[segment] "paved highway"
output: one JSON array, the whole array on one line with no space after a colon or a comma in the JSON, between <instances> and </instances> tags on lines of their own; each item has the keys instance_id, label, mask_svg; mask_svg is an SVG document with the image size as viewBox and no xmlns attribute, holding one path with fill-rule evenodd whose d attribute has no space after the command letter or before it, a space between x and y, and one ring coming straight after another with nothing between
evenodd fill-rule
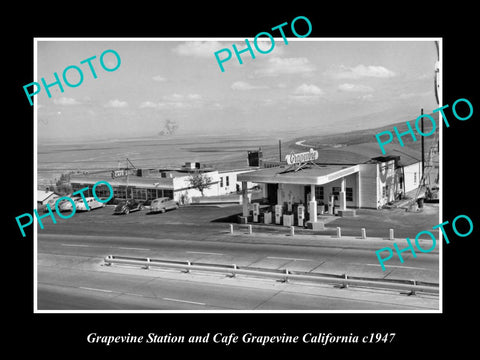
<instances>
[{"instance_id":1,"label":"paved highway","mask_svg":"<svg viewBox=\"0 0 480 360\"><path fill-rule=\"evenodd\" d=\"M426 295L422 296L410 297L389 291L372 291L364 289L338 289L325 285L315 285L296 283L282 283L272 280L255 279L239 277L234 279L216 274L186 274L175 271L161 271L100 266L96 258L53 255L42 255L38 270L38 309L43 310L215 310L398 310L426 310L438 308L438 298Z\"/></svg>"},{"instance_id":2,"label":"paved highway","mask_svg":"<svg viewBox=\"0 0 480 360\"><path fill-rule=\"evenodd\" d=\"M118 255L210 263L232 264L273 269L285 269L321 273L344 274L393 279L413 279L439 283L438 252L420 253L414 259L411 253L403 253L404 264L396 256L385 263L387 270L383 272L374 251L392 243L393 242L380 240L370 241L363 241L359 239L345 239L341 241L327 237L320 239L311 240L309 236L296 236L295 239L284 236L281 243L275 242L277 235L262 235L250 236L241 234L232 236L227 234L212 235L209 240L183 240L163 238L153 238L110 236L101 236L69 234L51 234L39 233L38 253L104 257L108 255ZM273 241L267 244L267 240Z\"/></svg>"},{"instance_id":3,"label":"paved highway","mask_svg":"<svg viewBox=\"0 0 480 360\"><path fill-rule=\"evenodd\" d=\"M438 308L438 298L425 304L408 303L413 297L390 298L386 303L378 303L372 290L370 298L351 299L352 292L343 290L341 300L331 294L334 290L331 286L318 293L300 291L296 284L288 284L280 292L276 287L268 289L272 280L262 281L260 288L243 279L240 286L232 286L238 279L211 282L212 276L200 279L196 277L186 279L186 274L175 272L179 277L176 282L165 278L166 271L158 278L151 278L152 274L135 273L133 268L121 274L101 266L106 255L116 255L190 261L194 262L232 264L273 269L285 269L318 273L344 274L391 279L411 279L439 283L438 248L430 253L419 253L415 259L410 253L404 253L405 263L401 263L396 256L386 263L387 271L382 271L374 250L393 245L391 241L379 239L364 240L352 237L337 239L329 235L302 235L288 236L286 229L249 235L237 228L234 235L228 234L228 224L207 221L222 214L222 209L198 211L198 218L192 210L171 212L160 216L147 216L143 213L135 213L125 217L111 215L110 209L106 208L88 213L76 214L74 218L46 225L45 229L38 231L38 309L268 309L373 309ZM148 295L144 291L160 288L166 293ZM308 289L320 289L309 284Z\"/></svg>"}]
</instances>

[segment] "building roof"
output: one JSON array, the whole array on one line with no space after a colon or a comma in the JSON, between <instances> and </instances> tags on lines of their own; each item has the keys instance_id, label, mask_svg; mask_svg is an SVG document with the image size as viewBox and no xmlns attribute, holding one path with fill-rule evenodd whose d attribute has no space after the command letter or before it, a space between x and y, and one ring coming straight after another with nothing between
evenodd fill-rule
<instances>
[{"instance_id":1,"label":"building roof","mask_svg":"<svg viewBox=\"0 0 480 360\"><path fill-rule=\"evenodd\" d=\"M146 171L141 176L137 176L138 172L131 169L128 176L128 186L143 188L155 188L169 190L174 189L174 178L182 178L189 177L197 171L195 170L171 169L142 169ZM112 178L112 172L111 170L87 174L72 174L70 177L70 183L92 185L100 181L106 181L113 186L126 186L127 182L127 177L124 175L118 177ZM197 170L204 173L216 172L216 170L204 168ZM163 172L165 176L161 176Z\"/></svg>"},{"instance_id":2,"label":"building roof","mask_svg":"<svg viewBox=\"0 0 480 360\"><path fill-rule=\"evenodd\" d=\"M251 166L253 167L240 168L236 169L228 169L218 170L219 175L220 174L227 173L241 173L254 171L258 169L259 169L259 167L255 167Z\"/></svg>"},{"instance_id":3,"label":"building roof","mask_svg":"<svg viewBox=\"0 0 480 360\"><path fill-rule=\"evenodd\" d=\"M134 175L128 175L128 185L133 187L154 188L165 189L170 190L174 189L173 182L173 178L161 178L157 177L153 178L149 177L141 177ZM92 175L72 175L70 179L70 183L77 183L81 184L92 185L100 181L106 181L112 186L126 186L127 182L127 177L120 177L112 179L110 174L107 175L95 174Z\"/></svg>"},{"instance_id":4,"label":"building roof","mask_svg":"<svg viewBox=\"0 0 480 360\"><path fill-rule=\"evenodd\" d=\"M319 158L314 162L321 164L341 164L346 165L359 164L371 162L372 158L396 156L401 156L397 164L405 166L413 164L421 161L421 147L419 140L418 144L414 143L403 147L396 143L391 143L386 146L386 154L383 155L377 142L370 142L355 144L340 144L337 146L321 147L315 148L319 153ZM270 161L264 158L264 162L270 162ZM295 151L299 151L298 146Z\"/></svg>"},{"instance_id":5,"label":"building roof","mask_svg":"<svg viewBox=\"0 0 480 360\"><path fill-rule=\"evenodd\" d=\"M42 202L46 200L53 195L56 195L56 193L52 191L37 190L37 201L38 201Z\"/></svg>"},{"instance_id":6,"label":"building roof","mask_svg":"<svg viewBox=\"0 0 480 360\"><path fill-rule=\"evenodd\" d=\"M322 185L351 174L358 173L360 169L360 165L347 166L349 165L308 165L296 171L294 171L293 167L285 166L266 168L251 172L239 174L237 177L237 181L247 181L259 183L271 183L315 185Z\"/></svg>"}]
</instances>

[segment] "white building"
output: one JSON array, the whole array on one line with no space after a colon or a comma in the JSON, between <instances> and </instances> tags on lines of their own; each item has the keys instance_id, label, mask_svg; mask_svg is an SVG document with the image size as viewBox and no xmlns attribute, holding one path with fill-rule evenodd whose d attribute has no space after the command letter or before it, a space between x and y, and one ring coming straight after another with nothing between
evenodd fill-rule
<instances>
[{"instance_id":1,"label":"white building","mask_svg":"<svg viewBox=\"0 0 480 360\"><path fill-rule=\"evenodd\" d=\"M106 181L112 186L115 199L133 198L140 201L146 201L161 197L168 197L182 204L190 204L194 198L212 197L230 194L240 190L240 185L237 181L237 175L252 170L251 168L225 171L219 171L211 168L201 167L199 163L188 162L180 168L174 169L124 169L102 172L93 174L71 175L70 182L74 192L86 187L90 188L84 193L93 196L91 187L99 181ZM199 174L209 178L208 186L202 192L191 184L190 177ZM104 185L99 185L96 189L97 196L108 198L109 194L108 188Z\"/></svg>"},{"instance_id":2,"label":"white building","mask_svg":"<svg viewBox=\"0 0 480 360\"><path fill-rule=\"evenodd\" d=\"M416 190L420 186L421 172L421 163L413 159L408 162L400 163L400 156L387 156L372 158L364 163L356 164L322 165L311 160L262 169L238 175L238 180L242 182L242 189L247 187L247 182L263 184L264 197L272 205L281 205L295 212L299 205L305 208L314 223L318 213L328 212L332 214L337 210L347 213L347 208L372 208L377 209L388 203L403 197L408 193ZM249 216L249 207L244 200L243 216Z\"/></svg>"},{"instance_id":3,"label":"white building","mask_svg":"<svg viewBox=\"0 0 480 360\"><path fill-rule=\"evenodd\" d=\"M52 191L37 190L37 205L40 205L38 206L49 204L51 208L52 206L53 205L54 205L56 200L60 197L60 195Z\"/></svg>"}]
</instances>

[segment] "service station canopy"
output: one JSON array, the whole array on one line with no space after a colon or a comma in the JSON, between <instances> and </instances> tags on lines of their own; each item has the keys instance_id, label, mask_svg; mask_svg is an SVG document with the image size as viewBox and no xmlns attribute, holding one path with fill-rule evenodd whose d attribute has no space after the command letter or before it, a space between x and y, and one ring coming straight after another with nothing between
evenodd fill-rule
<instances>
[{"instance_id":1,"label":"service station canopy","mask_svg":"<svg viewBox=\"0 0 480 360\"><path fill-rule=\"evenodd\" d=\"M352 174L360 172L360 165L324 165L310 164L312 165L302 167L301 169L293 169L289 172L287 166L267 168L251 172L239 174L237 177L237 181L241 181L257 183L267 183L309 185L323 185Z\"/></svg>"}]
</instances>

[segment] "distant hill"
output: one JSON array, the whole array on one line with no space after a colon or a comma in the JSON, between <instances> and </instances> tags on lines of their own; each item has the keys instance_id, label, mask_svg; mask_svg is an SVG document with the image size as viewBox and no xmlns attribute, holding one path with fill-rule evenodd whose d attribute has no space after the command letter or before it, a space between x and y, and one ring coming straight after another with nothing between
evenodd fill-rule
<instances>
[{"instance_id":1,"label":"distant hill","mask_svg":"<svg viewBox=\"0 0 480 360\"><path fill-rule=\"evenodd\" d=\"M393 130L395 125L400 133L409 130L405 121L400 122L385 126L362 130L357 130L343 133L323 135L312 135L300 137L282 143L282 157L284 160L285 155L291 152L298 152L307 151L310 147L319 151L319 162L330 163L348 164L353 163L361 163L369 160L374 157L383 156L381 149L376 139L375 135L384 131L391 131L393 134L393 141L385 146L386 155L400 155L401 162L405 165L421 160L421 137L417 132L415 128L415 118L409 121L414 131L417 141L413 141L410 135L402 137L404 144L403 148L400 144ZM279 159L279 152L278 147L271 146L262 149L265 160L271 159L275 160ZM426 156L435 139L435 133L425 138L425 150ZM426 119L424 122L424 133L429 133L432 129L432 123ZM431 114L438 124L438 113ZM435 132L438 133L438 126ZM386 135L382 138L387 139Z\"/></svg>"}]
</instances>

